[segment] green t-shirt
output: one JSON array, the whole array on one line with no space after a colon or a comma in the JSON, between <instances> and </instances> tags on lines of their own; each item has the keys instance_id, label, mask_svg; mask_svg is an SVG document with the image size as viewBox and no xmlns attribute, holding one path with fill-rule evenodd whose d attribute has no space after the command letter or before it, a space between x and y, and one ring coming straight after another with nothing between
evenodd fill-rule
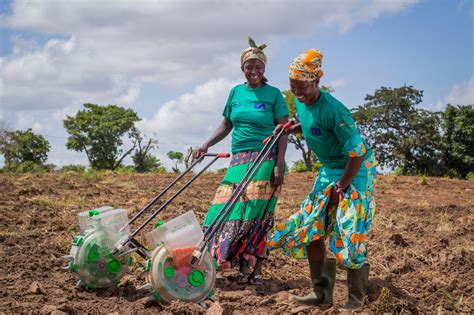
<instances>
[{"instance_id":1,"label":"green t-shirt","mask_svg":"<svg viewBox=\"0 0 474 315\"><path fill-rule=\"evenodd\" d=\"M251 150L260 150L264 147L262 141L271 134L275 127L275 120L288 115L288 108L280 90L267 84L258 88L249 88L244 84L239 84L231 89L223 114L223 116L230 120L233 125L232 140L232 153L234 153Z\"/></svg>"},{"instance_id":2,"label":"green t-shirt","mask_svg":"<svg viewBox=\"0 0 474 315\"><path fill-rule=\"evenodd\" d=\"M309 148L313 151L324 166L329 168L336 169L345 168L349 157L361 156L366 153L364 160L368 159L372 155L372 151L361 137L356 125L348 109L339 101L327 92L321 91L321 96L313 105L307 106L296 99L296 108L301 124L303 134Z\"/></svg>"}]
</instances>

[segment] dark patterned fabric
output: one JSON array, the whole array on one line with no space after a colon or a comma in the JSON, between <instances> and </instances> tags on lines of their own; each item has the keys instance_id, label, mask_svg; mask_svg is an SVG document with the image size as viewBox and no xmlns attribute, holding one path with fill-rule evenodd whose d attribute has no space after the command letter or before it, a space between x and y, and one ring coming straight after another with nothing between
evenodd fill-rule
<instances>
[{"instance_id":1,"label":"dark patterned fabric","mask_svg":"<svg viewBox=\"0 0 474 315\"><path fill-rule=\"evenodd\" d=\"M255 151L251 150L253 151L246 151L237 153L233 155L229 167L230 168L234 166L242 164L246 164L254 161L260 151ZM265 161L276 160L277 158L277 151L273 148L265 159Z\"/></svg>"}]
</instances>

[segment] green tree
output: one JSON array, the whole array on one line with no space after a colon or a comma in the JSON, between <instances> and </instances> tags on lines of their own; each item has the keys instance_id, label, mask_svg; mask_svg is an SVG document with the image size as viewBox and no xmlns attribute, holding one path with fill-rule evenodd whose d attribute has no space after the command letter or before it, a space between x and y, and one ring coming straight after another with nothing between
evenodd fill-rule
<instances>
[{"instance_id":1,"label":"green tree","mask_svg":"<svg viewBox=\"0 0 474 315\"><path fill-rule=\"evenodd\" d=\"M10 162L11 164L11 153L9 149L7 149L7 144L10 138L11 130L6 121L2 120L0 120L0 152L4 157L5 169L10 169L11 167Z\"/></svg>"},{"instance_id":2,"label":"green tree","mask_svg":"<svg viewBox=\"0 0 474 315\"><path fill-rule=\"evenodd\" d=\"M462 178L467 178L468 173L474 170L474 110L473 105L455 106L448 104L445 110L442 114L443 142L444 148L443 157L445 165L451 175L458 176Z\"/></svg>"},{"instance_id":3,"label":"green tree","mask_svg":"<svg viewBox=\"0 0 474 315\"><path fill-rule=\"evenodd\" d=\"M157 148L158 141L154 139L149 138L145 145L142 144L143 140L143 135L137 130L132 131L132 138L134 139L135 147L136 147L134 155L131 157L134 163L134 167L135 171L140 173L153 171L152 170L161 166L161 164L157 158L150 153L151 149Z\"/></svg>"},{"instance_id":4,"label":"green tree","mask_svg":"<svg viewBox=\"0 0 474 315\"><path fill-rule=\"evenodd\" d=\"M79 110L75 116L68 116L63 122L65 129L70 135L67 140L66 148L80 152L84 151L92 168L97 169L105 169L114 170L120 165L123 159L133 151L135 144L124 153L120 147L123 145L122 136L128 133L129 138L133 136L135 122L140 120L135 112L131 109L125 109L116 105L99 106L99 105L88 103L84 105L84 110Z\"/></svg>"},{"instance_id":5,"label":"green tree","mask_svg":"<svg viewBox=\"0 0 474 315\"><path fill-rule=\"evenodd\" d=\"M47 159L48 153L50 149L50 144L43 136L35 134L31 128L24 131L18 130L14 131L2 130L0 136L0 151L5 159L5 164L7 169L11 170L16 168L23 163L30 165L34 165L43 166Z\"/></svg>"},{"instance_id":6,"label":"green tree","mask_svg":"<svg viewBox=\"0 0 474 315\"><path fill-rule=\"evenodd\" d=\"M182 163L183 163L184 158L183 153L175 151L169 151L167 154L168 158L172 160L174 164L174 165L172 168L173 172L178 173L180 172L178 165Z\"/></svg>"},{"instance_id":7,"label":"green tree","mask_svg":"<svg viewBox=\"0 0 474 315\"><path fill-rule=\"evenodd\" d=\"M438 175L442 174L441 155L440 119L439 114L415 108L422 101L423 91L415 89L411 86L404 86L399 88L393 88L382 87L375 91L374 95L367 95L365 104L353 110L353 116L366 140L373 149L377 160L382 167L394 169L399 169L402 175L425 173L429 175Z\"/></svg>"},{"instance_id":8,"label":"green tree","mask_svg":"<svg viewBox=\"0 0 474 315\"><path fill-rule=\"evenodd\" d=\"M291 168L291 172L299 173L308 171L307 166L306 166L304 161L302 160L299 160L295 161ZM318 172L321 167L322 167L322 163L318 160L313 151L312 153L312 159L313 159L312 163L311 172Z\"/></svg>"}]
</instances>

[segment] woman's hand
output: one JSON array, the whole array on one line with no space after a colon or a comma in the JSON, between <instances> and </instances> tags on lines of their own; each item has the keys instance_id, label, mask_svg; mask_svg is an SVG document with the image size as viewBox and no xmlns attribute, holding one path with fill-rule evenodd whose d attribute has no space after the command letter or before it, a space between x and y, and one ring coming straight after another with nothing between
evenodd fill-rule
<instances>
[{"instance_id":1,"label":"woman's hand","mask_svg":"<svg viewBox=\"0 0 474 315\"><path fill-rule=\"evenodd\" d=\"M206 154L208 150L208 145L206 144L202 144L198 149L193 152L193 159L197 159L204 154Z\"/></svg>"},{"instance_id":2,"label":"woman's hand","mask_svg":"<svg viewBox=\"0 0 474 315\"><path fill-rule=\"evenodd\" d=\"M332 188L331 191L331 195L329 201L327 210L328 209L330 209L334 207L335 206L337 207L339 203L341 198L341 194L338 192L337 192L335 188Z\"/></svg>"},{"instance_id":3,"label":"woman's hand","mask_svg":"<svg viewBox=\"0 0 474 315\"><path fill-rule=\"evenodd\" d=\"M284 175L283 174L283 167L277 166L275 166L271 177L271 185L275 187L283 184Z\"/></svg>"},{"instance_id":4,"label":"woman's hand","mask_svg":"<svg viewBox=\"0 0 474 315\"><path fill-rule=\"evenodd\" d=\"M287 134L298 132L300 132L301 128L301 123L296 123L294 124L288 128L285 132ZM274 131L273 129L273 135L277 135L281 130L283 128L283 124L277 124L275 127Z\"/></svg>"}]
</instances>

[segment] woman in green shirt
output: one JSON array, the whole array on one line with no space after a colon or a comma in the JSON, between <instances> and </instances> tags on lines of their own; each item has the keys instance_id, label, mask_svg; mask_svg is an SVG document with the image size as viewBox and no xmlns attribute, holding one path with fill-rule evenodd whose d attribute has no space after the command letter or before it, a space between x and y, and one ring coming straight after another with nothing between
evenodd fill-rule
<instances>
[{"instance_id":1,"label":"woman in green shirt","mask_svg":"<svg viewBox=\"0 0 474 315\"><path fill-rule=\"evenodd\" d=\"M309 295L303 297L293 296L292 300L305 304L318 305L331 305L333 300L332 296L336 272L336 261L346 267L349 301L344 307L350 309L360 306L367 289L369 266L366 262L367 247L365 239L370 227L375 210L374 186L376 175L376 163L371 150L362 138L347 108L330 94L319 89L319 81L323 73L321 66L322 56L321 52L311 49L294 59L290 66L289 76L291 89L296 98L295 103L300 122L291 127L290 132L302 132L309 147L316 155L323 165L311 191L301 205L300 210L283 223L277 224L268 243L269 249L280 248L289 256L296 258L308 258L310 268L313 290ZM334 253L336 260L326 258L325 238L327 238L330 250Z\"/></svg>"},{"instance_id":2,"label":"woman in green shirt","mask_svg":"<svg viewBox=\"0 0 474 315\"><path fill-rule=\"evenodd\" d=\"M288 108L280 90L268 84L264 75L267 58L263 52L266 45L257 46L249 37L250 46L241 54L241 68L246 79L245 83L237 85L231 89L223 114L224 118L219 126L212 135L195 153L195 157L207 152L208 148L222 140L232 131L232 157L229 168L216 193L204 222L205 229L211 224L226 202L231 196L234 185L238 184L263 147L262 141L271 134L277 124L285 124L288 120ZM237 203L210 244L210 251L222 268L239 264L240 268L236 281L262 284L261 271L263 260L267 258L268 252L266 245L267 232L273 227L273 215L284 174L284 159L287 143L286 134L278 141L278 147L273 150L257 172L243 195Z\"/></svg>"}]
</instances>

